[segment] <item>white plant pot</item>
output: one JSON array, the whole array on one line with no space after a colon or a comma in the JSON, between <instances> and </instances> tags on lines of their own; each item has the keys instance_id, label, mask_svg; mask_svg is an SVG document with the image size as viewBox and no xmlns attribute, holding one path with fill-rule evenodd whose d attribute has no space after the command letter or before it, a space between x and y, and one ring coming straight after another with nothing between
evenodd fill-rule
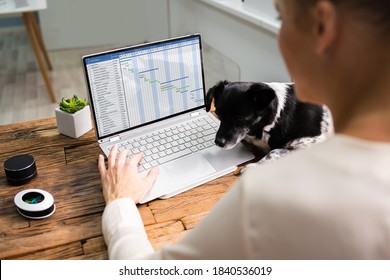
<instances>
[{"instance_id":1,"label":"white plant pot","mask_svg":"<svg viewBox=\"0 0 390 280\"><path fill-rule=\"evenodd\" d=\"M58 108L55 109L57 124L58 129L59 133L73 138L77 138L81 136L92 129L92 126L90 112L90 108L88 104L82 110L75 112L77 113L72 114L62 111Z\"/></svg>"}]
</instances>

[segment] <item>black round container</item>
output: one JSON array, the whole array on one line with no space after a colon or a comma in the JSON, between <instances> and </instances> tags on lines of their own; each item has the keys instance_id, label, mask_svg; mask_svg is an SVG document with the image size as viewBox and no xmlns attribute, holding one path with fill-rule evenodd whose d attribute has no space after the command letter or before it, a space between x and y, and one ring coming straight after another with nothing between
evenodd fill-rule
<instances>
[{"instance_id":1,"label":"black round container","mask_svg":"<svg viewBox=\"0 0 390 280\"><path fill-rule=\"evenodd\" d=\"M33 156L26 154L22 154L24 155L19 155L12 157L8 159L4 162L4 167L8 182L12 185L18 186L24 184L28 182L32 179L36 177L37 173L36 165Z\"/></svg>"}]
</instances>

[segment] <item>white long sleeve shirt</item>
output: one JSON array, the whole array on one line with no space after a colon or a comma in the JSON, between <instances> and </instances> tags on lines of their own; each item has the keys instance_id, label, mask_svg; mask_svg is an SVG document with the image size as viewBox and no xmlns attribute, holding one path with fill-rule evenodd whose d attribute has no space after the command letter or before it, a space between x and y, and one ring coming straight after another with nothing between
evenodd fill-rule
<instances>
[{"instance_id":1,"label":"white long sleeve shirt","mask_svg":"<svg viewBox=\"0 0 390 280\"><path fill-rule=\"evenodd\" d=\"M245 173L201 222L179 242L173 245L164 247L161 251L155 252L147 238L141 218L135 204L129 199L119 199L108 204L103 215L103 232L111 259L274 259L390 259L390 144L370 142L344 136L336 136L309 149L295 152L275 162L252 168Z\"/></svg>"}]
</instances>

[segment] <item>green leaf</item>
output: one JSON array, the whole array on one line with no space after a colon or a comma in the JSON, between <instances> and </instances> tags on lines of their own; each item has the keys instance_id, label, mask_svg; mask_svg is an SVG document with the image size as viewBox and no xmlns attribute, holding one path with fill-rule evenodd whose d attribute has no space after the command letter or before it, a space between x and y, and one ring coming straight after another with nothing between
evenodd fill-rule
<instances>
[{"instance_id":1,"label":"green leaf","mask_svg":"<svg viewBox=\"0 0 390 280\"><path fill-rule=\"evenodd\" d=\"M76 95L75 95L71 98L62 98L62 99L59 104L60 110L64 111L68 113L72 114L82 109L86 106L90 104L88 102L85 98L81 98Z\"/></svg>"}]
</instances>

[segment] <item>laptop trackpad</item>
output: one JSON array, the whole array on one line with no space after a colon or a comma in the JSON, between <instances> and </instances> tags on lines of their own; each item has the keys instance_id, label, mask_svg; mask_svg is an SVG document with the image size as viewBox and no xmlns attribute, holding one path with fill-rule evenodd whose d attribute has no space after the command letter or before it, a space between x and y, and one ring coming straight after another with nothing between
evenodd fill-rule
<instances>
[{"instance_id":1,"label":"laptop trackpad","mask_svg":"<svg viewBox=\"0 0 390 280\"><path fill-rule=\"evenodd\" d=\"M209 162L202 154L195 154L182 159L180 159L171 163L164 165L164 169L173 180L175 182L179 185L184 187L184 186L212 173L216 171L215 169Z\"/></svg>"}]
</instances>

